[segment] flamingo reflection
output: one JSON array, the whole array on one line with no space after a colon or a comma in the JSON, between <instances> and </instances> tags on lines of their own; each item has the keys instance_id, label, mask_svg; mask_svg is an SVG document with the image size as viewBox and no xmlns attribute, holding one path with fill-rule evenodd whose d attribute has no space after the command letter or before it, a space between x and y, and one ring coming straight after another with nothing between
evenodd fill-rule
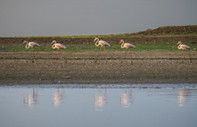
<instances>
[{"instance_id":1,"label":"flamingo reflection","mask_svg":"<svg viewBox=\"0 0 197 127\"><path fill-rule=\"evenodd\" d=\"M95 97L94 103L95 107L95 110L99 111L102 110L103 106L105 105L106 99L106 89L102 90L104 89L99 89L96 96Z\"/></svg>"},{"instance_id":2,"label":"flamingo reflection","mask_svg":"<svg viewBox=\"0 0 197 127\"><path fill-rule=\"evenodd\" d=\"M178 88L178 105L179 107L183 107L184 106L184 102L185 102L187 96L189 96L189 92L190 90L184 88L180 88L179 90Z\"/></svg>"},{"instance_id":3,"label":"flamingo reflection","mask_svg":"<svg viewBox=\"0 0 197 127\"><path fill-rule=\"evenodd\" d=\"M37 100L38 96L38 91L33 88L33 90L32 94L28 94L28 95L24 97L23 102L23 103L29 105L27 106L31 106L38 103L38 98Z\"/></svg>"},{"instance_id":4,"label":"flamingo reflection","mask_svg":"<svg viewBox=\"0 0 197 127\"><path fill-rule=\"evenodd\" d=\"M56 92L53 94L52 101L53 106L55 107L59 106L62 102L64 91L64 90L63 88L60 92L59 87Z\"/></svg>"},{"instance_id":5,"label":"flamingo reflection","mask_svg":"<svg viewBox=\"0 0 197 127\"><path fill-rule=\"evenodd\" d=\"M132 92L130 88L129 90L125 90L123 94L121 95L120 99L120 103L121 107L126 107L124 108L129 107L132 102Z\"/></svg>"}]
</instances>

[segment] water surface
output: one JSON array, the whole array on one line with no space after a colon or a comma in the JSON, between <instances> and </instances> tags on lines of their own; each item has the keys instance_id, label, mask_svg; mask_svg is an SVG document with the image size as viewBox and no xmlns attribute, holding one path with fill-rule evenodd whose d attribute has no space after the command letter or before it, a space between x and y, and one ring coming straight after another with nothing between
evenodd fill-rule
<instances>
[{"instance_id":1,"label":"water surface","mask_svg":"<svg viewBox=\"0 0 197 127\"><path fill-rule=\"evenodd\" d=\"M151 85L152 84L142 85L139 84L135 85L55 85L42 85L12 86L0 86L0 127L55 127L53 126L62 127L122 127L141 127L145 126L166 127L196 127L197 123L197 112L196 108L197 104L197 84L174 84Z\"/></svg>"}]
</instances>

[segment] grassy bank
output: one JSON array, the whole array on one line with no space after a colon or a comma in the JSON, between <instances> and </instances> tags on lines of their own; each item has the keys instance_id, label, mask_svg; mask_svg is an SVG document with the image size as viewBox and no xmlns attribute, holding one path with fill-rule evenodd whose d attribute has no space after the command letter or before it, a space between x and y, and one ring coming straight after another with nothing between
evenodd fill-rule
<instances>
[{"instance_id":1,"label":"grassy bank","mask_svg":"<svg viewBox=\"0 0 197 127\"><path fill-rule=\"evenodd\" d=\"M136 47L137 48L133 48L132 51L151 51L155 50L170 51L178 51L176 42L173 43L169 42L158 43L152 42L150 42L146 44L144 43L133 43ZM86 43L84 44L64 44L67 48L63 50L67 52L75 52L92 51L97 51L101 48L95 46L94 43L90 44ZM21 45L23 44L15 45L10 45L2 44L4 45L0 45L0 52L17 52L34 51L30 48L31 49L25 49L25 46ZM123 51L126 49L121 49L120 46L120 44L111 42L109 42L111 45L111 47L107 47L105 48L109 51ZM44 43L39 47L37 47L37 50L42 51L54 51L51 47L50 43L48 44L44 44ZM196 51L197 45L196 43L188 43L187 45L191 47L192 49L192 51Z\"/></svg>"},{"instance_id":2,"label":"grassy bank","mask_svg":"<svg viewBox=\"0 0 197 127\"><path fill-rule=\"evenodd\" d=\"M135 33L118 34L102 35L95 35L73 36L42 36L20 37L0 38L0 52L19 52L32 51L32 49L26 50L22 44L22 40L33 41L37 42L42 46L38 47L39 52L40 51L55 51L51 48L50 44L52 40L56 40L58 43L62 43L68 48L63 51L69 52L73 52L94 51L98 51L99 49L100 48L95 46L93 40L96 36L97 37L106 41L110 43L112 47L107 47L107 50L112 51L120 51L124 50L120 48L120 46L119 41L122 39L135 45L137 47L132 49L134 52L139 51L152 51L156 50L169 51L178 51L177 46L177 41L181 41L185 44L191 47L192 51L196 51L197 47L197 25L191 25L187 26L165 26L154 29L147 29L147 30Z\"/></svg>"}]
</instances>

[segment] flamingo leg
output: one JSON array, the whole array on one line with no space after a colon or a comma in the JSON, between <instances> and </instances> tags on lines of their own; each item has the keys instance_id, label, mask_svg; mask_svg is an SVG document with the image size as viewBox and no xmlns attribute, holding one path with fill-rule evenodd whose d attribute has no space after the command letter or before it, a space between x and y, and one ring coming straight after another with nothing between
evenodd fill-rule
<instances>
[{"instance_id":1,"label":"flamingo leg","mask_svg":"<svg viewBox=\"0 0 197 127\"><path fill-rule=\"evenodd\" d=\"M128 49L126 49L126 51L124 55L124 59L127 53Z\"/></svg>"},{"instance_id":2,"label":"flamingo leg","mask_svg":"<svg viewBox=\"0 0 197 127\"><path fill-rule=\"evenodd\" d=\"M98 58L100 55L102 48L101 46L99 52L99 53L95 61L95 64L97 62Z\"/></svg>"},{"instance_id":3,"label":"flamingo leg","mask_svg":"<svg viewBox=\"0 0 197 127\"><path fill-rule=\"evenodd\" d=\"M104 46L105 55L107 56L107 52Z\"/></svg>"},{"instance_id":4,"label":"flamingo leg","mask_svg":"<svg viewBox=\"0 0 197 127\"><path fill-rule=\"evenodd\" d=\"M130 56L132 59L132 52L130 48Z\"/></svg>"},{"instance_id":5,"label":"flamingo leg","mask_svg":"<svg viewBox=\"0 0 197 127\"><path fill-rule=\"evenodd\" d=\"M33 49L33 58L34 56L34 47Z\"/></svg>"},{"instance_id":6,"label":"flamingo leg","mask_svg":"<svg viewBox=\"0 0 197 127\"><path fill-rule=\"evenodd\" d=\"M58 52L57 57L59 57L59 49L58 47Z\"/></svg>"},{"instance_id":7,"label":"flamingo leg","mask_svg":"<svg viewBox=\"0 0 197 127\"><path fill-rule=\"evenodd\" d=\"M102 47L100 47L99 53L97 57L99 57L102 49Z\"/></svg>"},{"instance_id":8,"label":"flamingo leg","mask_svg":"<svg viewBox=\"0 0 197 127\"><path fill-rule=\"evenodd\" d=\"M132 58L132 52L130 48L130 53L131 61L131 65L133 63Z\"/></svg>"},{"instance_id":9,"label":"flamingo leg","mask_svg":"<svg viewBox=\"0 0 197 127\"><path fill-rule=\"evenodd\" d=\"M34 54L34 49L33 47L33 52L32 63L34 63L35 56L34 58L35 55Z\"/></svg>"},{"instance_id":10,"label":"flamingo leg","mask_svg":"<svg viewBox=\"0 0 197 127\"><path fill-rule=\"evenodd\" d=\"M64 55L61 49L60 50L61 51L63 58L64 56Z\"/></svg>"},{"instance_id":11,"label":"flamingo leg","mask_svg":"<svg viewBox=\"0 0 197 127\"><path fill-rule=\"evenodd\" d=\"M37 56L38 52L37 50L36 53L34 57L35 58Z\"/></svg>"},{"instance_id":12,"label":"flamingo leg","mask_svg":"<svg viewBox=\"0 0 197 127\"><path fill-rule=\"evenodd\" d=\"M122 58L121 63L123 63L123 59L124 59L127 53L128 48L127 50L126 48L126 52L125 52L123 57Z\"/></svg>"},{"instance_id":13,"label":"flamingo leg","mask_svg":"<svg viewBox=\"0 0 197 127\"><path fill-rule=\"evenodd\" d=\"M104 49L106 57L105 56L106 59L106 63L107 61L107 52L104 46Z\"/></svg>"},{"instance_id":14,"label":"flamingo leg","mask_svg":"<svg viewBox=\"0 0 197 127\"><path fill-rule=\"evenodd\" d=\"M60 48L60 50L61 51L63 58L64 56L64 54ZM65 63L67 63L67 60L65 60ZM65 58L64 57L64 59L65 59Z\"/></svg>"},{"instance_id":15,"label":"flamingo leg","mask_svg":"<svg viewBox=\"0 0 197 127\"><path fill-rule=\"evenodd\" d=\"M184 50L183 54L183 58L182 62L184 62L186 57L186 52Z\"/></svg>"},{"instance_id":16,"label":"flamingo leg","mask_svg":"<svg viewBox=\"0 0 197 127\"><path fill-rule=\"evenodd\" d=\"M191 53L192 52L188 51L188 55L190 62L191 64L192 62L191 57Z\"/></svg>"}]
</instances>

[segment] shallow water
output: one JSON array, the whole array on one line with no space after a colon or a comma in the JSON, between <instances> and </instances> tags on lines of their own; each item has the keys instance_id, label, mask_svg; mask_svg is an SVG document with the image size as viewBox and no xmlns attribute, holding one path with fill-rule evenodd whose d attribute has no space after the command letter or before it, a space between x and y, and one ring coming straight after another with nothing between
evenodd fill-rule
<instances>
[{"instance_id":1,"label":"shallow water","mask_svg":"<svg viewBox=\"0 0 197 127\"><path fill-rule=\"evenodd\" d=\"M151 85L152 84L142 85L138 84L134 85L74 85L32 85L22 86L18 85L14 86L0 86L0 127L55 127L53 126L62 127L122 127L149 127L153 126L158 127L196 127L197 123L197 112L196 108L197 104L197 84L174 84Z\"/></svg>"}]
</instances>

